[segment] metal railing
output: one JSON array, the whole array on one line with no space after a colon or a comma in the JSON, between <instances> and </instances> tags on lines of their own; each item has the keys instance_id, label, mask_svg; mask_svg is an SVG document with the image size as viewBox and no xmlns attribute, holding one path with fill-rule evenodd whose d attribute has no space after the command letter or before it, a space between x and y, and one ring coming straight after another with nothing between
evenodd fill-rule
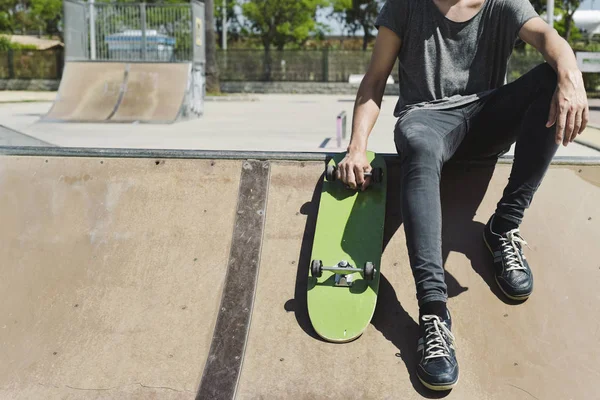
<instances>
[{"instance_id":1,"label":"metal railing","mask_svg":"<svg viewBox=\"0 0 600 400\"><path fill-rule=\"evenodd\" d=\"M77 0L64 0L65 42L67 60L115 61L180 62L201 61L194 46L200 36L196 37L198 27L202 27L203 23L198 24L198 20L203 21L204 17L202 3L195 2L176 4L120 3L104 3L84 2Z\"/></svg>"},{"instance_id":2,"label":"metal railing","mask_svg":"<svg viewBox=\"0 0 600 400\"><path fill-rule=\"evenodd\" d=\"M95 34L95 43L90 44L96 60L111 60L175 62L192 60L192 18L190 6L186 4L165 5L145 4L130 5L126 4L96 3L94 9L93 23Z\"/></svg>"}]
</instances>

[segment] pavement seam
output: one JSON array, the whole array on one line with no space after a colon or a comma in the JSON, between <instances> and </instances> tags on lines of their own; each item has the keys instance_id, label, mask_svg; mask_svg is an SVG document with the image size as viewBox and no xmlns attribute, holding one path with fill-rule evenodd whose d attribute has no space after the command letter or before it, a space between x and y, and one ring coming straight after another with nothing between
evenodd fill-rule
<instances>
[{"instance_id":1,"label":"pavement seam","mask_svg":"<svg viewBox=\"0 0 600 400\"><path fill-rule=\"evenodd\" d=\"M247 160L242 163L239 191L227 271L211 345L196 399L234 399L242 368L250 325L257 284L266 213L267 196L269 184L270 166L268 161Z\"/></svg>"}]
</instances>

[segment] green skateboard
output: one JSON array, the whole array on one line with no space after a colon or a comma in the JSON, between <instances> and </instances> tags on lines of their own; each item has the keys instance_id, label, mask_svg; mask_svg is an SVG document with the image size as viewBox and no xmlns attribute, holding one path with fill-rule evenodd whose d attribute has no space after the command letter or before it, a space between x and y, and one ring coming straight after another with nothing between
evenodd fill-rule
<instances>
[{"instance_id":1,"label":"green skateboard","mask_svg":"<svg viewBox=\"0 0 600 400\"><path fill-rule=\"evenodd\" d=\"M327 341L340 343L352 341L360 336L370 323L376 305L380 276L380 270L385 214L386 188L386 167L384 159L372 152L367 152L367 156L373 170L370 186L363 192L346 188L343 183L335 179L335 167L344 158L345 153L337 155L329 162L325 174L317 219L309 271L307 299L308 313L313 327L318 335Z\"/></svg>"}]
</instances>

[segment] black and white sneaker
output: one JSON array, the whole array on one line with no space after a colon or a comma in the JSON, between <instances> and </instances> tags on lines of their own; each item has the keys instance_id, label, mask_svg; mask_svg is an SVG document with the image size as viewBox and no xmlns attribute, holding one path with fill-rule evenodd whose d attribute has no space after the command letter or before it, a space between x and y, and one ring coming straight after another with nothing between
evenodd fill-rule
<instances>
[{"instance_id":1,"label":"black and white sneaker","mask_svg":"<svg viewBox=\"0 0 600 400\"><path fill-rule=\"evenodd\" d=\"M527 245L527 243L522 237L518 229L514 229L504 233L497 233L492 230L494 217L492 216L489 222L486 224L483 237L486 244L493 257L496 281L501 290L508 298L519 301L526 300L531 294L533 290L533 275L522 249L522 245Z\"/></svg>"},{"instance_id":2,"label":"black and white sneaker","mask_svg":"<svg viewBox=\"0 0 600 400\"><path fill-rule=\"evenodd\" d=\"M452 389L458 381L459 373L458 363L456 359L454 343L455 339L451 331L451 320L449 312L447 312L447 318L443 319L436 315L423 315L420 319L420 338L418 342L417 350L419 354L419 362L417 368L417 375L422 384L429 389L437 391L443 391Z\"/></svg>"}]
</instances>

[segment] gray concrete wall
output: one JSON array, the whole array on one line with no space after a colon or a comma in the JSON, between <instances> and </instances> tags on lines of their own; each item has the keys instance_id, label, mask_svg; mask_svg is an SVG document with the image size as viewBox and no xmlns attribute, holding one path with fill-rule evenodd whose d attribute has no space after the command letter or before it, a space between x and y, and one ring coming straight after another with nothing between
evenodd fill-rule
<instances>
[{"instance_id":1,"label":"gray concrete wall","mask_svg":"<svg viewBox=\"0 0 600 400\"><path fill-rule=\"evenodd\" d=\"M355 95L358 89L358 85L354 85L342 82L257 82L230 81L228 82L221 82L221 90L226 93L244 93L283 94L336 94ZM387 85L385 95L396 95L400 92L397 84Z\"/></svg>"}]
</instances>

